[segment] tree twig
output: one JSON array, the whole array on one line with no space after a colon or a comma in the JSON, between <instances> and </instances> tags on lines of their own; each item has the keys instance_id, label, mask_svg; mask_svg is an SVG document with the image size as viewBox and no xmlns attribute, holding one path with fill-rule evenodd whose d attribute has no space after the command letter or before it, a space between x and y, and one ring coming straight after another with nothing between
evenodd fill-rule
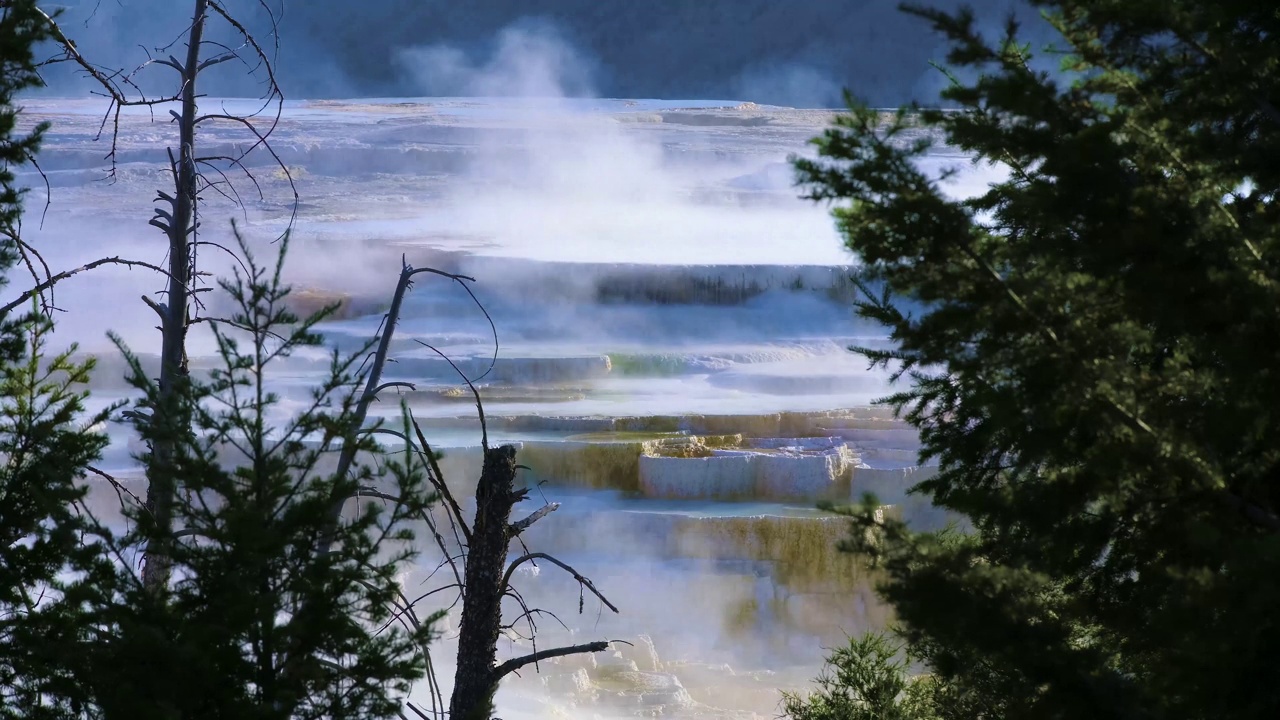
<instances>
[{"instance_id":1,"label":"tree twig","mask_svg":"<svg viewBox=\"0 0 1280 720\"><path fill-rule=\"evenodd\" d=\"M509 588L511 578L514 572L520 565L535 559L543 559L556 565L572 575L576 581L589 590L600 599L603 604L615 613L619 613L618 608L609 601L594 585L590 579L580 574L572 567L549 554L541 552L532 552L519 557L512 561L505 572L500 585L503 591Z\"/></svg>"},{"instance_id":2,"label":"tree twig","mask_svg":"<svg viewBox=\"0 0 1280 720\"><path fill-rule=\"evenodd\" d=\"M429 475L431 481L443 499L455 525L461 532L466 541L467 546L471 546L472 538L471 531L466 522L459 504L448 487L442 474L435 456L416 419L410 412L410 420L418 439L419 443L432 471Z\"/></svg>"}]
</instances>

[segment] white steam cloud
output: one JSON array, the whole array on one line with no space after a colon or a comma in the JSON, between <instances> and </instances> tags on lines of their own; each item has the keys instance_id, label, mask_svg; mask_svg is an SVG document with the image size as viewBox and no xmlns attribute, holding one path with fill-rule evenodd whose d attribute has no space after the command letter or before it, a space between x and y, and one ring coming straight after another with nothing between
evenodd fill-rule
<instances>
[{"instance_id":1,"label":"white steam cloud","mask_svg":"<svg viewBox=\"0 0 1280 720\"><path fill-rule=\"evenodd\" d=\"M525 19L498 32L490 57L477 61L457 46L444 44L402 49L396 55L396 61L414 87L424 96L504 97L537 98L581 97L594 94L590 64L568 44L551 24Z\"/></svg>"},{"instance_id":2,"label":"white steam cloud","mask_svg":"<svg viewBox=\"0 0 1280 720\"><path fill-rule=\"evenodd\" d=\"M593 63L546 24L522 22L500 31L489 52L476 55L446 44L401 51L397 63L423 95L507 98L503 104L454 101L404 107L380 102L306 106L286 118L275 145L297 177L304 202L286 272L297 283L380 298L389 297L400 257L385 248L388 239L455 252L451 259L477 278L509 351L535 352L534 339L551 338L562 355L610 353L613 341L651 349L678 337L702 340L731 328L741 340L764 344L780 334L801 332L811 323L847 329L847 310L811 296L803 309L773 297L756 305L730 308L606 306L591 295L563 301L537 294L530 261L685 266L849 263L825 209L788 196L787 153L801 151L814 128L801 125L775 127L752 108L721 108L683 115L660 103L634 105L592 99ZM775 623L774 606L792 602L789 612L808 617L803 600L783 597L763 575L737 569L634 553L641 539L617 551L632 553L624 573L604 557L585 557L583 568L611 596L625 599L626 617L573 620L580 637L623 637L645 630L666 635L661 651L676 659L738 657L744 662L791 661L813 665L823 652L819 642ZM119 186L59 187L52 216L38 239L54 267L66 267L112 252L163 264L164 238L146 223L155 191L166 179L138 161ZM68 310L64 330L73 338L100 339L105 329L125 330L136 350L156 352L155 318L136 297L163 284L141 271L115 270L60 287L59 304ZM422 280L401 332L483 333L482 318L457 315L457 305ZM773 83L808 92L816 104L836 86L828 77L800 65L743 76L743 91ZM280 222L281 180L274 179L266 202L251 202L245 227L267 263ZM212 199L203 209L205 238L225 244L230 206ZM540 280L544 288L574 284L581 265L561 265ZM138 143L172 140L163 124L129 126ZM678 377L653 386L688 403L695 386ZM78 139L62 134L52 145L80 158L91 129ZM559 607L573 608L572 583L546 591ZM233 262L209 248L207 269L225 275ZM377 322L352 322L346 328L371 334ZM519 282L531 293L502 295L504 287ZM647 398L637 398L631 411L645 412ZM743 634L759 646L744 654ZM832 352L832 363L859 361ZM747 392L736 395L744 403L758 401ZM578 520L552 516L546 524ZM683 615L665 605L675 598Z\"/></svg>"}]
</instances>

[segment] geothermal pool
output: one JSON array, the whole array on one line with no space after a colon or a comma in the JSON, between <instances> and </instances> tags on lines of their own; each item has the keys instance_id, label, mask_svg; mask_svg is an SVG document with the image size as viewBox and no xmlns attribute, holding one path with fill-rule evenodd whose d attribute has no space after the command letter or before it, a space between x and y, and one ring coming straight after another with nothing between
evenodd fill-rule
<instances>
[{"instance_id":1,"label":"geothermal pool","mask_svg":"<svg viewBox=\"0 0 1280 720\"><path fill-rule=\"evenodd\" d=\"M530 549L555 553L590 578L622 611L615 616L588 597L579 615L577 585L548 565L521 574L526 599L557 611L565 626L544 620L539 646L617 638L616 652L544 663L508 680L497 698L501 717L654 716L775 717L780 689L805 687L831 645L888 620L857 560L834 551L846 525L813 509L817 501L851 499L870 489L921 523L937 520L930 509L903 492L932 469L916 467L917 438L885 410L870 407L888 380L844 348L885 339L850 313L849 260L824 209L798 199L786 158L823 129L831 112L712 102L389 99L288 103L272 141L299 193L287 270L303 305L341 298L344 310L323 329L331 345L354 349L376 330L402 260L469 275L499 334L498 362L481 382L491 441L517 443L534 492L517 516L549 501L563 504L524 537ZM137 112L122 119L114 177L105 181L107 138L95 140L104 108L97 100L38 100L27 103L27 119L53 123L40 159L51 188L50 205L38 223L44 183L33 175L27 235L56 270L108 254L162 262L163 238L146 224L174 128ZM473 376L488 367L494 347L488 324L467 296L446 282L423 279L408 298L386 376L415 384L405 396L438 450L454 494L469 498L479 473L479 429L469 398L454 370L415 341L436 345ZM60 336L103 358L94 391L99 403L123 396L122 370L103 334L112 328L152 363L160 341L140 294L161 289L161 279L136 270L102 269L59 286ZM253 167L262 195L241 181L242 209L208 191L201 213L204 237L226 243L233 216L262 256L295 212L286 174L260 153ZM323 360L301 355L282 367L275 380L287 395L301 397ZM115 425L106 469L130 476L132 439ZM214 128L198 139L209 155L237 149L246 137ZM437 560L430 553L404 579L407 595L418 596ZM450 678L452 618L434 652L443 680ZM229 273L231 259L204 249L205 269ZM208 363L209 338L193 337L193 367ZM528 653L528 642L513 634L499 649L506 656ZM402 398L387 393L376 411L391 416ZM940 154L925 161L937 168L961 159ZM962 174L957 193L983 180Z\"/></svg>"}]
</instances>

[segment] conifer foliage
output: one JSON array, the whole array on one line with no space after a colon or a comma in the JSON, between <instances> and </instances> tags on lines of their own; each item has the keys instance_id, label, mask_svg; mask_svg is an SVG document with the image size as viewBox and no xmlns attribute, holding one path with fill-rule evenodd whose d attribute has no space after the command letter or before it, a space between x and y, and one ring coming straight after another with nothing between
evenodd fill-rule
<instances>
[{"instance_id":1,"label":"conifer foliage","mask_svg":"<svg viewBox=\"0 0 1280 720\"><path fill-rule=\"evenodd\" d=\"M136 400L130 410L115 405L95 415L88 413L85 390L95 365L48 348L52 321L37 292L27 313L0 317L0 718L52 720L387 718L397 716L412 683L424 676L433 617L416 617L400 592L401 575L416 552L413 526L433 499L419 452L390 453L373 440L379 432L408 437L409 427L386 429L357 413L367 353L332 355L308 402L287 404L274 391L280 361L321 343L316 328L336 307L302 319L285 308L289 290L281 280L287 237L274 264L262 265L240 241L241 272L219 286L232 299L230 316L208 320L221 361L209 374L184 375L177 392L163 394L133 353L116 340L129 362ZM0 0L0 274L32 257L21 236L23 190L16 169L32 160L47 126L21 132L15 94L39 84L32 47L47 38L50 22L30 0ZM107 446L104 426L133 430L150 449L162 438L170 449L161 460L148 450L138 457L146 472L175 488L171 522L156 523L147 507L94 465ZM172 564L171 581L158 589L143 582L137 559L160 543ZM85 498L93 482L120 488L121 512L108 520L94 519ZM358 460L339 472L336 458L345 448Z\"/></svg>"},{"instance_id":2,"label":"conifer foliage","mask_svg":"<svg viewBox=\"0 0 1280 720\"><path fill-rule=\"evenodd\" d=\"M961 109L884 115L856 105L817 141L818 158L796 161L811 198L835 202L834 219L859 261L866 295L857 310L890 330L894 350L861 349L872 362L896 368L902 384L888 402L921 432L924 457L938 460L941 471L916 489L968 520L969 534L918 534L862 506L848 548L870 554L889 574L882 592L896 609L908 647L946 687L945 711L966 718L1259 718L1280 716L1280 666L1271 658L1280 636L1280 424L1280 202L1280 14L1274 3L1239 0L1034 0L1059 32L1063 73L1038 71L1014 24L994 40L978 33L971 16L913 9L950 39L949 66L976 74L943 93ZM977 197L956 201L914 162L939 142L1009 173Z\"/></svg>"},{"instance_id":3,"label":"conifer foliage","mask_svg":"<svg viewBox=\"0 0 1280 720\"><path fill-rule=\"evenodd\" d=\"M274 364L322 342L314 327L336 311L336 305L303 320L286 308L289 289L280 282L288 241L284 239L275 266L262 266L242 239L238 245L245 268L220 286L233 302L234 313L211 324L221 361L206 377L188 376L168 413L153 413L164 397L133 354L117 340L132 368L131 380L142 394L132 415L140 437L153 448L159 435L169 433L171 453L160 468L151 452L140 457L151 479L168 474L175 487L172 534L151 521L146 506L131 506L132 531L121 539L122 546L138 549L165 542L175 577L159 596L136 577L115 608L120 630L102 664L91 669L95 682L114 688L145 684L150 701L185 718L394 718L411 685L425 674L425 648L434 618L408 619L397 612L403 605L398 576L415 556L413 527L433 499L421 456L415 452L386 453L373 438L380 426L361 427L355 409L361 398L361 366L368 349L348 355L331 352L328 372L301 409L282 407L282 398L269 388ZM112 717L129 717L133 692L106 694ZM338 451L353 444L361 461L346 473L337 472ZM353 501L354 506L335 524L333 509ZM180 419L176 428L151 422L155 416ZM141 678L132 670L140 665L154 669ZM361 491L373 491L379 499L360 501ZM407 424L395 433L408 437Z\"/></svg>"},{"instance_id":4,"label":"conifer foliage","mask_svg":"<svg viewBox=\"0 0 1280 720\"><path fill-rule=\"evenodd\" d=\"M47 347L51 324L34 305L18 314L0 314L0 718L54 718L70 707L58 699L68 687L68 649L49 642L50 636L83 636L87 629L68 594L75 596L77 581L93 573L104 548L94 541L96 524L83 512L84 486L77 481L105 447L105 437L87 429L103 418L86 418L83 393L77 387L86 381L93 364L74 360L73 351L51 353ZM15 95L39 84L32 47L46 37L43 22L33 1L9 0L0 4L0 287L8 283L8 274L22 258L21 220L24 191L15 172L37 151L47 126L41 124L21 132Z\"/></svg>"}]
</instances>

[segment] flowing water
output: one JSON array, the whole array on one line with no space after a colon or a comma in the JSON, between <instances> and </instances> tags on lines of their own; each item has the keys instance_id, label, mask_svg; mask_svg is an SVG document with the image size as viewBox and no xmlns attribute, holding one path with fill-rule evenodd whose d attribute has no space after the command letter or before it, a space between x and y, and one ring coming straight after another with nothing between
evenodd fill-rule
<instances>
[{"instance_id":1,"label":"flowing water","mask_svg":"<svg viewBox=\"0 0 1280 720\"><path fill-rule=\"evenodd\" d=\"M468 275L499 333L497 361L480 383L491 442L517 442L532 494L516 515L559 501L524 537L529 550L550 552L588 577L621 611L614 615L551 564L527 565L518 575L524 599L559 614L539 621L539 645L621 639L608 653L548 662L509 679L497 699L501 716L775 716L781 688L805 687L828 647L888 620L865 568L835 548L847 525L814 509L819 500L847 500L871 490L914 521L934 522L936 513L903 492L932 469L916 467L916 435L872 401L887 389L887 376L845 349L885 341L880 332L851 315L850 261L824 208L798 199L786 158L824 128L832 113L711 102L389 99L384 101L288 103L272 139L287 174L260 151L236 184L243 211L210 189L200 214L205 239L226 245L233 216L262 258L293 214L289 176L300 194L286 272L302 309L342 299L341 316L323 327L330 344L353 350L376 331L402 261ZM173 125L137 112L122 118L113 179L103 180L110 138L95 140L104 107L97 100L39 100L27 105L28 117L54 123L40 160L51 187L51 205L36 228L39 192L32 195L28 235L56 270L108 253L161 262L163 239L145 223L163 175ZM469 498L479 471L479 427L470 398L455 369L420 343L435 346L472 377L488 368L495 348L487 320L466 295L443 280L416 282L397 332L387 379L414 383L414 390L382 398L375 411L390 417L406 398L437 449L454 494ZM114 329L152 364L160 339L139 294L161 289L160 277L107 267L61 285L56 303L67 310L58 334L101 356L95 398L103 402L122 396L121 367L102 335ZM293 358L274 379L289 397L298 397L322 368L322 357ZM208 155L233 154L247 142L235 129L213 127L198 139ZM440 583L431 553L403 581L411 598ZM115 426L107 467L128 476L132 441L122 426ZM499 645L503 658L531 651L524 623ZM201 248L206 267L226 273L233 262L213 245ZM454 616L434 653L447 682ZM193 367L208 362L209 338L193 337ZM937 154L925 160L934 170L959 159ZM967 174L957 192L968 192L980 178Z\"/></svg>"}]
</instances>

